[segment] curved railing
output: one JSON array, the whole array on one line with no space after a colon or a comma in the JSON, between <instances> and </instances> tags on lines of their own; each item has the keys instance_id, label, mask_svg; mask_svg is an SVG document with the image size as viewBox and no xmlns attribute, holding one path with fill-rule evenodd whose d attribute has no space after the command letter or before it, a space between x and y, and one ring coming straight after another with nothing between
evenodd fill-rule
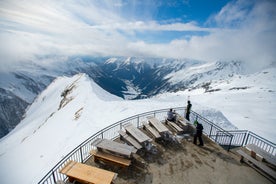
<instances>
[{"instance_id":1,"label":"curved railing","mask_svg":"<svg viewBox=\"0 0 276 184\"><path fill-rule=\"evenodd\" d=\"M159 109L161 110L156 110L135 115L122 120L115 123L99 131L93 135L83 142L73 150L69 153L48 172L38 183L41 184L55 184L59 180L65 180L66 176L58 172L66 165L67 161L71 160L84 163L91 157L89 153L91 150L96 148L92 144L92 142L99 138L111 139L112 140L116 139L119 135L118 131L122 129L123 125L128 124L126 123L131 123L137 127L142 127L142 122L147 121L147 117L151 116L155 117L162 121L167 115L167 111L170 109ZM191 110L190 122L194 122L196 119L203 124L204 130L204 134L217 143L221 145L226 146L229 151L233 138L236 140L232 133L223 129L205 118L201 116L197 113ZM179 114L183 116L185 111L185 107L177 107L173 109ZM270 148L271 146L274 152L276 146L273 144L265 142L264 144L269 144ZM238 135L236 131L234 135Z\"/></svg>"}]
</instances>

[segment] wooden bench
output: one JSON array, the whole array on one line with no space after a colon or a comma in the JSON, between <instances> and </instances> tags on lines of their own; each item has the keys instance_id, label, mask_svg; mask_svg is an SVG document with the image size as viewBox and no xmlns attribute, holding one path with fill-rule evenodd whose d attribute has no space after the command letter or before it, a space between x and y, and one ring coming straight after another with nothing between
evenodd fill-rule
<instances>
[{"instance_id":1,"label":"wooden bench","mask_svg":"<svg viewBox=\"0 0 276 184\"><path fill-rule=\"evenodd\" d=\"M183 133L183 129L181 128L175 123L168 120L165 120L166 123L172 130L178 134L179 134Z\"/></svg>"},{"instance_id":2,"label":"wooden bench","mask_svg":"<svg viewBox=\"0 0 276 184\"><path fill-rule=\"evenodd\" d=\"M148 121L150 125L152 125L162 136L162 133L169 132L170 132L169 129L156 118L154 117L148 117Z\"/></svg>"},{"instance_id":3,"label":"wooden bench","mask_svg":"<svg viewBox=\"0 0 276 184\"><path fill-rule=\"evenodd\" d=\"M92 144L92 145L97 147L97 149L102 151L109 152L113 154L114 154L125 157L130 158L132 153L136 153L137 151L137 149L132 146L131 146L106 139L102 139L98 138Z\"/></svg>"},{"instance_id":4,"label":"wooden bench","mask_svg":"<svg viewBox=\"0 0 276 184\"><path fill-rule=\"evenodd\" d=\"M276 165L276 156L271 154L270 154L266 151L254 144L249 144L244 147L247 149L248 149L252 157L256 158L257 159L264 160L269 163L274 165L275 167Z\"/></svg>"},{"instance_id":5,"label":"wooden bench","mask_svg":"<svg viewBox=\"0 0 276 184\"><path fill-rule=\"evenodd\" d=\"M95 167L84 164L77 162L73 161L69 161L59 172L68 176L70 182L72 182L75 180L82 183L95 184L109 184L116 179L117 175L117 173L112 172Z\"/></svg>"},{"instance_id":6,"label":"wooden bench","mask_svg":"<svg viewBox=\"0 0 276 184\"><path fill-rule=\"evenodd\" d=\"M106 153L101 151L96 150L92 150L91 149L90 154L93 155L94 159L95 162L99 161L99 160L104 162L107 163L113 164L123 167L127 167L131 164L131 160L120 157Z\"/></svg>"},{"instance_id":7,"label":"wooden bench","mask_svg":"<svg viewBox=\"0 0 276 184\"><path fill-rule=\"evenodd\" d=\"M132 124L131 123L127 123L129 124L124 125L124 127L127 133L130 135L142 145L144 145L150 142L152 142L152 139L149 137L139 129Z\"/></svg>"},{"instance_id":8,"label":"wooden bench","mask_svg":"<svg viewBox=\"0 0 276 184\"><path fill-rule=\"evenodd\" d=\"M250 162L255 165L256 167L260 169L265 173L269 175L270 177L274 178L275 181L276 177L276 172L267 166L263 163L257 160L256 160L249 155L245 153L245 152L241 150L237 150L237 152L240 156L241 154L241 161L244 161L251 166ZM249 162L245 161L244 159L248 160Z\"/></svg>"},{"instance_id":9,"label":"wooden bench","mask_svg":"<svg viewBox=\"0 0 276 184\"><path fill-rule=\"evenodd\" d=\"M182 120L178 119L177 121L178 125L179 123L181 127L187 127L188 125L188 123L184 120Z\"/></svg>"},{"instance_id":10,"label":"wooden bench","mask_svg":"<svg viewBox=\"0 0 276 184\"><path fill-rule=\"evenodd\" d=\"M158 139L162 137L161 136L157 130L145 122L142 122L143 126L144 129L152 135L153 138L154 136L154 139Z\"/></svg>"},{"instance_id":11,"label":"wooden bench","mask_svg":"<svg viewBox=\"0 0 276 184\"><path fill-rule=\"evenodd\" d=\"M131 145L133 145L137 150L138 148L138 150L142 148L142 145L133 138L130 136L125 132L121 130L117 132L119 133L121 138L125 141Z\"/></svg>"}]
</instances>

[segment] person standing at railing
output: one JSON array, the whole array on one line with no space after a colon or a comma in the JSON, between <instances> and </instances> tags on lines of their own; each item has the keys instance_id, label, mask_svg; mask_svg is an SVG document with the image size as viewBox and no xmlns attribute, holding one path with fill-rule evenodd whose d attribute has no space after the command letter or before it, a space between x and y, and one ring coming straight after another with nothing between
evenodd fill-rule
<instances>
[{"instance_id":1,"label":"person standing at railing","mask_svg":"<svg viewBox=\"0 0 276 184\"><path fill-rule=\"evenodd\" d=\"M186 113L185 119L186 118L189 122L190 120L190 113L192 105L189 99L187 102Z\"/></svg>"},{"instance_id":2,"label":"person standing at railing","mask_svg":"<svg viewBox=\"0 0 276 184\"><path fill-rule=\"evenodd\" d=\"M202 124L198 123L197 119L194 123L196 126L196 132L194 136L194 140L193 143L196 144L197 144L197 138L199 138L199 142L200 142L199 146L203 146L204 145L203 142L202 138L203 126Z\"/></svg>"}]
</instances>

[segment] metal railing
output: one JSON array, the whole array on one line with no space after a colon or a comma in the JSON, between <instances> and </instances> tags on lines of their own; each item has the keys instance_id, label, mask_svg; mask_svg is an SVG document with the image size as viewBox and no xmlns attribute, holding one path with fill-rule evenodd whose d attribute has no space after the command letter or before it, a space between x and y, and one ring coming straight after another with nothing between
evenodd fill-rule
<instances>
[{"instance_id":1,"label":"metal railing","mask_svg":"<svg viewBox=\"0 0 276 184\"><path fill-rule=\"evenodd\" d=\"M38 183L41 184L55 184L59 180L65 180L67 177L59 172L65 165L69 160L71 160L83 163L87 161L91 157L89 152L96 148L91 145L98 138L103 138L112 140L116 139L119 135L118 131L122 129L124 124L131 123L137 127L142 127L142 122L147 121L147 117L152 116L156 117L157 119L162 120L167 116L167 111L170 109L161 109L158 110L147 112L133 116L127 118L117 122L99 131L93 135L83 142L73 150L69 153L50 170ZM254 141L270 150L275 154L275 144L272 143L251 132L244 133L244 131L226 131L220 127L208 120L193 111L191 111L190 119L192 123L196 120L203 124L204 130L203 129L204 134L217 143L223 146L227 146L228 151L234 143L242 146L248 143L254 142ZM184 116L185 107L177 107L173 109L179 114Z\"/></svg>"},{"instance_id":2,"label":"metal railing","mask_svg":"<svg viewBox=\"0 0 276 184\"><path fill-rule=\"evenodd\" d=\"M250 131L244 130L235 130L231 131L227 131L233 135L232 146L238 146L236 147L248 145L249 144L253 144L257 146L267 152L273 156L276 156L276 144L254 133Z\"/></svg>"},{"instance_id":3,"label":"metal railing","mask_svg":"<svg viewBox=\"0 0 276 184\"><path fill-rule=\"evenodd\" d=\"M212 140L222 146L226 146L228 152L231 147L233 136L232 134L215 124L207 119L203 117L197 113L192 111L190 119L191 119L191 122L193 122L196 120L202 124L204 128L202 132Z\"/></svg>"}]
</instances>

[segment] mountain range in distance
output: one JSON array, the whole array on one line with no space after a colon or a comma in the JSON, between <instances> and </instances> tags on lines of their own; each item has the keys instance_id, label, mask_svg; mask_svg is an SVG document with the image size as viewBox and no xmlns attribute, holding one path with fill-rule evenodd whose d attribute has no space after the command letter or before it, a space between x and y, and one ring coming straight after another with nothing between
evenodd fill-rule
<instances>
[{"instance_id":1,"label":"mountain range in distance","mask_svg":"<svg viewBox=\"0 0 276 184\"><path fill-rule=\"evenodd\" d=\"M133 57L72 57L65 61L57 62L53 62L50 64L38 64L31 62L27 65L21 66L11 72L0 72L1 109L0 118L1 123L0 130L0 137L4 136L14 128L23 118L27 108L34 100L56 77L63 76L72 76L79 73L85 73L101 87L108 92L124 99L131 100L149 98L162 93L190 90L203 89L205 93L218 91L219 89L213 87L215 83L229 81L237 76L246 78L248 73L244 64L239 61L221 62L223 61L213 62L208 62L189 59L173 59L155 58ZM250 88L250 86L245 85L241 86L234 86L232 90L240 90Z\"/></svg>"},{"instance_id":2,"label":"mountain range in distance","mask_svg":"<svg viewBox=\"0 0 276 184\"><path fill-rule=\"evenodd\" d=\"M245 72L245 65L241 62L234 61L230 62L217 62L211 63L193 60L153 59L149 58L112 58L87 60L77 59L61 63L54 63L49 66L35 65L28 65L12 72L1 73L1 87L4 91L1 95L1 107L3 117L15 118L17 114L9 111L8 106L16 111L21 107L24 114L22 120L6 135L0 139L0 183L10 184L15 183L36 183L59 161L83 141L100 130L116 122L131 116L149 111L167 108L186 106L187 99L191 100L193 110L226 130L244 129L249 130L271 141L276 143L275 129L276 85L275 87L276 68L272 67L251 73ZM139 84L137 78L144 82ZM13 175L8 174L13 169ZM4 100L7 104L2 103Z\"/></svg>"}]
</instances>

